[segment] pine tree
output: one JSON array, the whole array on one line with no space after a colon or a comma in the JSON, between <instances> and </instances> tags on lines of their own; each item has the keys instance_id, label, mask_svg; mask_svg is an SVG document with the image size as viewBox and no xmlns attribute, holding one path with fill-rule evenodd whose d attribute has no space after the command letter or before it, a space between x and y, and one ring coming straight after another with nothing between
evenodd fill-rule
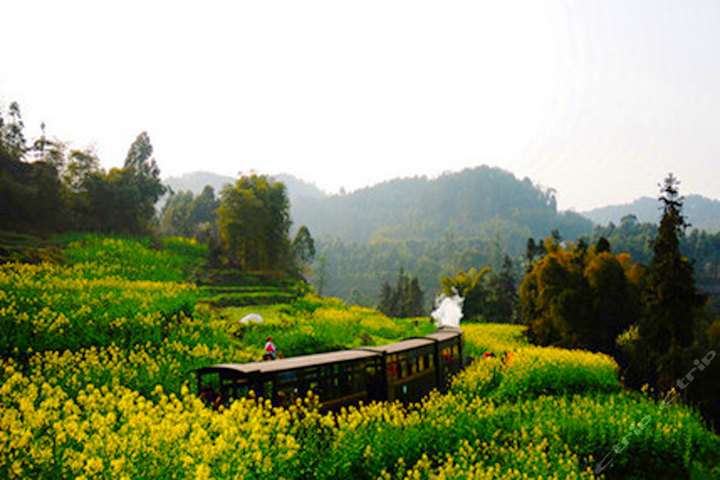
<instances>
[{"instance_id":1,"label":"pine tree","mask_svg":"<svg viewBox=\"0 0 720 480\"><path fill-rule=\"evenodd\" d=\"M696 289L692 265L686 257L681 254L679 245L685 229L688 225L682 213L683 199L679 194L678 180L670 173L662 185L659 199L662 207L662 216L657 235L652 244L653 257L648 267L645 300L647 310L639 325L639 332L647 351L650 360L653 364L657 373L656 384L661 389L670 388L681 374L680 365L682 350L692 345L694 328L699 308L703 306L706 298Z\"/></svg>"},{"instance_id":2,"label":"pine tree","mask_svg":"<svg viewBox=\"0 0 720 480\"><path fill-rule=\"evenodd\" d=\"M421 316L423 315L423 292L420 287L417 277L406 274L402 268L399 269L396 285L394 289L388 282L384 282L381 287L378 309L390 317L403 318Z\"/></svg>"}]
</instances>

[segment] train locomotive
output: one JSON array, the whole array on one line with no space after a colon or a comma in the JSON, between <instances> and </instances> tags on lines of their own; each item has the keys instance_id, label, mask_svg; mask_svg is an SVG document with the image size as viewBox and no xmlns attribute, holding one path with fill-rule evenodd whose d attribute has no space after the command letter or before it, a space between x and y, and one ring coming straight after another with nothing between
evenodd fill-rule
<instances>
[{"instance_id":1,"label":"train locomotive","mask_svg":"<svg viewBox=\"0 0 720 480\"><path fill-rule=\"evenodd\" d=\"M438 331L423 337L413 337L388 345L367 347L268 361L261 361L243 364L219 364L195 370L199 393L210 404L219 405L232 399L247 396L251 390L259 397L270 399L275 406L288 406L311 391L318 396L321 409L333 410L361 402L384 401L417 402L432 390L446 391L452 376L460 370L463 364L463 343L462 330L442 326Z\"/></svg>"}]
</instances>

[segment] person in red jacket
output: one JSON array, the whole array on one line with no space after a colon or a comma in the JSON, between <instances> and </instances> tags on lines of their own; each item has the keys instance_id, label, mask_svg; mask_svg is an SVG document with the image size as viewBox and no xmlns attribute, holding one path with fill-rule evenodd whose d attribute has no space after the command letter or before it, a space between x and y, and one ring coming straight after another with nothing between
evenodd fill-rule
<instances>
[{"instance_id":1,"label":"person in red jacket","mask_svg":"<svg viewBox=\"0 0 720 480\"><path fill-rule=\"evenodd\" d=\"M272 360L276 358L276 349L272 339L273 338L269 336L267 339L264 349L265 352L263 358L265 360Z\"/></svg>"}]
</instances>

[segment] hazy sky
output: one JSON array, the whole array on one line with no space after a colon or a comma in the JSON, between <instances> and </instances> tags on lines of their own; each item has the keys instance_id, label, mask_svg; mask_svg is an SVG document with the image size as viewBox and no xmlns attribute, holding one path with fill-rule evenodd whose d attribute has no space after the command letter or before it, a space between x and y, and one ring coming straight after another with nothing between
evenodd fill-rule
<instances>
[{"instance_id":1,"label":"hazy sky","mask_svg":"<svg viewBox=\"0 0 720 480\"><path fill-rule=\"evenodd\" d=\"M559 208L585 209L656 194L658 184L669 170L680 176L682 192L720 197L720 1L544 1L515 2L329 1L181 2L137 1L109 2L0 0L3 52L0 70L0 105L18 100L30 134L36 134L44 120L49 135L71 141L74 147L95 146L105 167L121 165L128 147L138 133L148 130L164 177L202 169L232 175L253 169L265 173L292 173L331 193L344 186L348 191L397 176L431 175L483 164L499 166L542 185L557 188Z\"/></svg>"}]
</instances>

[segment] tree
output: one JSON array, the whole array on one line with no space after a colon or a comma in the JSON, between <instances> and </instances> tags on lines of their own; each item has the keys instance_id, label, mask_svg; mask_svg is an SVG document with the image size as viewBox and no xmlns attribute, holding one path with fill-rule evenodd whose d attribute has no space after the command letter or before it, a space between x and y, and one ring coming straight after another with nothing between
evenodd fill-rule
<instances>
[{"instance_id":1,"label":"tree","mask_svg":"<svg viewBox=\"0 0 720 480\"><path fill-rule=\"evenodd\" d=\"M516 313L518 305L518 296L514 276L512 272L512 260L508 255L504 255L502 267L498 275L491 271L487 283L488 295L487 304L484 310L484 315L487 321L499 323L514 323L516 319Z\"/></svg>"},{"instance_id":2,"label":"tree","mask_svg":"<svg viewBox=\"0 0 720 480\"><path fill-rule=\"evenodd\" d=\"M598 252L595 246L588 247L580 243L573 248L570 244L565 248L551 245L549 253L534 263L531 271L526 274L520 286L520 298L523 308L523 320L528 326L528 334L533 342L543 345L558 345L566 347L591 349L613 354L616 350L615 339L634 322L639 308L638 289L641 277L638 266L632 263L628 254L613 254L606 251Z\"/></svg>"},{"instance_id":3,"label":"tree","mask_svg":"<svg viewBox=\"0 0 720 480\"><path fill-rule=\"evenodd\" d=\"M599 253L606 252L610 252L611 250L610 242L603 236L600 236L596 244L596 252Z\"/></svg>"},{"instance_id":4,"label":"tree","mask_svg":"<svg viewBox=\"0 0 720 480\"><path fill-rule=\"evenodd\" d=\"M78 193L86 190L88 177L92 174L100 172L100 164L96 152L91 148L83 150L72 150L68 156L67 161L62 176L64 184L74 193Z\"/></svg>"},{"instance_id":5,"label":"tree","mask_svg":"<svg viewBox=\"0 0 720 480\"><path fill-rule=\"evenodd\" d=\"M62 221L65 213L64 188L59 180L56 167L45 160L29 162L24 161L28 150L23 130L24 126L18 104L14 102L9 107L9 117L7 121L0 114L0 224L5 228L42 234L61 230L65 226Z\"/></svg>"},{"instance_id":6,"label":"tree","mask_svg":"<svg viewBox=\"0 0 720 480\"><path fill-rule=\"evenodd\" d=\"M194 197L191 191L183 191L175 193L174 192L170 195L163 207L161 216L160 227L163 234L168 235L179 235L189 237L193 235L192 223L190 220L190 213L191 207L194 201Z\"/></svg>"},{"instance_id":7,"label":"tree","mask_svg":"<svg viewBox=\"0 0 720 480\"><path fill-rule=\"evenodd\" d=\"M26 141L24 134L24 124L18 103L13 101L9 106L8 111L8 120L0 119L0 148L4 149L10 157L16 160L22 160L27 150Z\"/></svg>"},{"instance_id":8,"label":"tree","mask_svg":"<svg viewBox=\"0 0 720 480\"><path fill-rule=\"evenodd\" d=\"M122 188L123 193L124 207L128 209L128 214L135 217L129 232L133 233L143 233L149 230L155 214L155 205L159 198L165 193L166 189L160 179L160 170L154 158L152 158L153 149L147 132L142 132L130 146L125 160L123 169L119 172L123 182L127 182L126 188Z\"/></svg>"},{"instance_id":9,"label":"tree","mask_svg":"<svg viewBox=\"0 0 720 480\"><path fill-rule=\"evenodd\" d=\"M463 319L466 321L478 321L484 318L486 312L487 300L489 293L484 281L484 277L492 271L489 267L485 267L478 271L472 268L465 272L460 269L454 277L445 277L441 279L441 290L445 295L450 296L457 294L463 298Z\"/></svg>"},{"instance_id":10,"label":"tree","mask_svg":"<svg viewBox=\"0 0 720 480\"><path fill-rule=\"evenodd\" d=\"M300 264L309 265L313 260L316 253L314 241L307 227L303 225L298 231L293 241L293 250L296 260Z\"/></svg>"},{"instance_id":11,"label":"tree","mask_svg":"<svg viewBox=\"0 0 720 480\"><path fill-rule=\"evenodd\" d=\"M197 227L206 223L213 223L216 219L216 212L219 207L219 202L215 195L213 187L207 184L203 189L200 194L195 197L190 208L189 217L190 224Z\"/></svg>"},{"instance_id":12,"label":"tree","mask_svg":"<svg viewBox=\"0 0 720 480\"><path fill-rule=\"evenodd\" d=\"M241 177L234 185L228 185L223 189L218 214L218 224L222 248L222 259L228 264L246 271L283 271L288 274L294 270L290 241L288 235L291 222L289 216L289 204L284 184L273 181L265 175L253 175Z\"/></svg>"},{"instance_id":13,"label":"tree","mask_svg":"<svg viewBox=\"0 0 720 480\"><path fill-rule=\"evenodd\" d=\"M400 318L415 317L423 315L423 298L424 294L419 285L417 277L406 274L402 268L400 268L394 289L388 282L384 282L381 287L380 298L378 309L390 317Z\"/></svg>"},{"instance_id":14,"label":"tree","mask_svg":"<svg viewBox=\"0 0 720 480\"><path fill-rule=\"evenodd\" d=\"M682 350L690 346L694 338L695 324L699 311L705 302L705 297L698 292L695 283L692 264L680 251L679 244L688 223L682 213L683 199L679 194L679 182L671 172L665 179L661 187L659 199L662 210L662 215L656 236L652 244L653 256L647 270L647 280L644 298L647 309L639 324L639 333L647 355L654 364L657 372L657 386L662 389L669 388L681 374L679 370Z\"/></svg>"}]
</instances>

